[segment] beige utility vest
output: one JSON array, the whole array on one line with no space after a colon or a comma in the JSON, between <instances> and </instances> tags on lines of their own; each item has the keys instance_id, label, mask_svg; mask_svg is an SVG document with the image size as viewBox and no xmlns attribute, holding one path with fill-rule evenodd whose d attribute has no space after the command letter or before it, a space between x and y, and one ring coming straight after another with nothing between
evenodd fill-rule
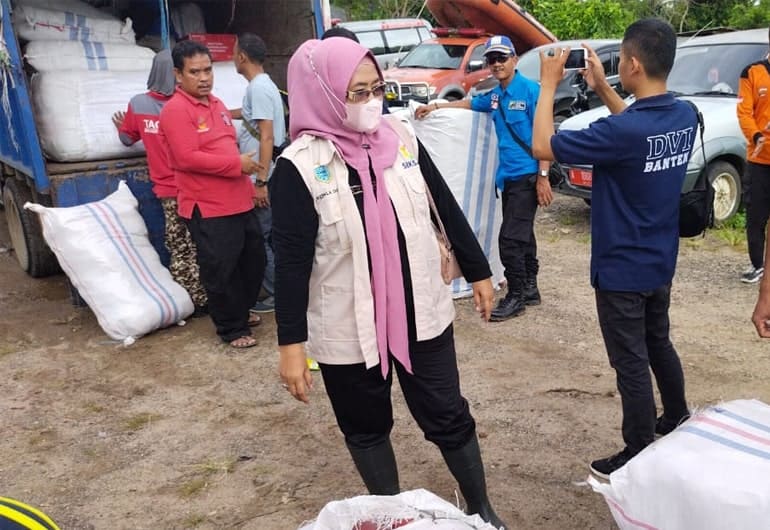
<instances>
[{"instance_id":1,"label":"beige utility vest","mask_svg":"<svg viewBox=\"0 0 770 530\"><path fill-rule=\"evenodd\" d=\"M313 199L319 222L314 258L309 287L307 353L321 363L334 364L351 364L365 362L367 369L379 364L374 315L374 303L368 263L367 246L363 222L349 184L347 167L330 140L304 134L285 149L282 156L292 161L299 172ZM417 161L417 153L413 153L401 142L396 163L384 172L388 192L405 240L413 294L417 341L433 339L441 334L454 319L455 313L450 291L441 279L439 246L430 219L426 185ZM400 267L401 263L387 263L388 267Z\"/></svg>"}]
</instances>

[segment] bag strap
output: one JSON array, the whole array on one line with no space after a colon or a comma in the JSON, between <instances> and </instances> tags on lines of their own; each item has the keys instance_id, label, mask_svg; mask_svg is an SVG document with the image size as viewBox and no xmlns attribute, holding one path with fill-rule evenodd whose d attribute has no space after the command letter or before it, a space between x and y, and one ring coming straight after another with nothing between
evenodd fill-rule
<instances>
[{"instance_id":1,"label":"bag strap","mask_svg":"<svg viewBox=\"0 0 770 530\"><path fill-rule=\"evenodd\" d=\"M702 153L704 160L704 169L701 175L698 179L699 185L705 177L706 173L706 169L708 162L705 151L704 135L705 125L704 119L702 114L696 105L692 101L686 100L681 100L688 104L692 109L695 113L698 124L700 141L701 145ZM706 189L704 185L702 189Z\"/></svg>"},{"instance_id":2,"label":"bag strap","mask_svg":"<svg viewBox=\"0 0 770 530\"><path fill-rule=\"evenodd\" d=\"M251 125L247 119L242 119L241 124L242 122L242 125L252 137L254 137L257 141L261 141L261 137L259 132Z\"/></svg>"},{"instance_id":3,"label":"bag strap","mask_svg":"<svg viewBox=\"0 0 770 530\"><path fill-rule=\"evenodd\" d=\"M382 117L387 120L404 144L413 148L415 157L417 157L419 148L416 136L410 132L405 123L393 115L387 115ZM426 193L430 208L434 218L435 218L437 227L444 244L448 250L452 250L452 245L446 233L443 223L439 214L427 182L425 182Z\"/></svg>"},{"instance_id":4,"label":"bag strap","mask_svg":"<svg viewBox=\"0 0 770 530\"><path fill-rule=\"evenodd\" d=\"M501 106L499 104L497 108L499 110L503 123L505 124L510 134L515 142L532 158L534 158L531 148L517 135L511 126L506 120Z\"/></svg>"}]
</instances>

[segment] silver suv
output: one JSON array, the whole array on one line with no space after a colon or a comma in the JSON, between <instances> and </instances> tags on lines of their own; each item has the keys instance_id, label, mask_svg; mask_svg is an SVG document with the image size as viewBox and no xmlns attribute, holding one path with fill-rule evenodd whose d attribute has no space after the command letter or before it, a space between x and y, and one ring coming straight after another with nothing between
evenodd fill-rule
<instances>
[{"instance_id":1,"label":"silver suv","mask_svg":"<svg viewBox=\"0 0 770 530\"><path fill-rule=\"evenodd\" d=\"M717 222L723 221L735 214L741 204L741 176L745 168L746 154L746 142L739 126L736 114L738 82L741 71L749 64L762 59L768 52L767 28L692 38L679 44L674 65L668 79L668 89L677 96L691 101L697 105L704 117L705 127L704 139L706 156L704 161L700 140L696 139L694 151L687 168L683 192L691 190L698 175L705 171L715 190L714 215ZM592 176L591 166L561 166L564 178L557 188L560 193L581 197L590 203ZM604 106L579 114L564 121L560 128L567 130L578 130L586 127L595 120L610 114Z\"/></svg>"}]
</instances>

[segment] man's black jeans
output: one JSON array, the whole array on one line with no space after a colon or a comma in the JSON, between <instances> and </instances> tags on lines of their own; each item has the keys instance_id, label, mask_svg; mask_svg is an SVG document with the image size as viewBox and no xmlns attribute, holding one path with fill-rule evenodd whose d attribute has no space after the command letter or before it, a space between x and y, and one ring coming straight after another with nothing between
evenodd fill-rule
<instances>
[{"instance_id":1,"label":"man's black jeans","mask_svg":"<svg viewBox=\"0 0 770 530\"><path fill-rule=\"evenodd\" d=\"M665 418L675 422L688 414L685 396L684 378L680 360L669 338L669 324L670 284L651 291L639 292L624 292L600 290L595 290L598 317L610 363L616 372L618 389L621 397L623 413L622 432L625 443L631 454L635 455L654 440L656 412L650 369L654 375L660 392Z\"/></svg>"},{"instance_id":2,"label":"man's black jeans","mask_svg":"<svg viewBox=\"0 0 770 530\"><path fill-rule=\"evenodd\" d=\"M514 181L506 181L502 196L502 206L503 218L499 234L499 244L500 260L504 267L509 290L522 288L528 277L536 277L539 269L539 263L537 259L537 245L534 232L534 221L537 208L537 195L535 185L536 174L531 177L526 176Z\"/></svg>"},{"instance_id":3,"label":"man's black jeans","mask_svg":"<svg viewBox=\"0 0 770 530\"><path fill-rule=\"evenodd\" d=\"M751 263L754 268L764 267L765 239L767 222L770 215L770 165L759 164L748 162L743 177L743 199L746 210L746 230L749 255Z\"/></svg>"}]
</instances>

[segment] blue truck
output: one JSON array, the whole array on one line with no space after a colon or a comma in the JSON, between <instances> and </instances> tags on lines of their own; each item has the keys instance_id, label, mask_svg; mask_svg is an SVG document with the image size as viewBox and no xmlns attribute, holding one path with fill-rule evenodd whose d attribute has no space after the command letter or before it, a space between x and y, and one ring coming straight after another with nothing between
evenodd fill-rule
<instances>
[{"instance_id":1,"label":"blue truck","mask_svg":"<svg viewBox=\"0 0 770 530\"><path fill-rule=\"evenodd\" d=\"M43 277L60 271L56 258L46 244L36 215L22 208L27 201L55 207L69 207L102 199L116 189L120 180L125 180L139 202L139 209L146 223L151 241L164 263L168 263L168 254L164 244L164 220L160 203L152 193L146 158L137 157L69 163L59 163L47 159L41 146L21 47L11 19L13 7L11 0L0 0L0 183L2 200L14 253L20 266L32 277ZM229 0L209 0L201 5L209 33L236 33L246 31L257 33L267 42L270 52L265 65L277 84L285 87L286 66L293 51L304 41L322 33L324 27L328 27L328 0L243 0L236 3ZM169 23L168 0L130 0L141 13L154 13L163 47L169 46L171 32Z\"/></svg>"}]
</instances>

